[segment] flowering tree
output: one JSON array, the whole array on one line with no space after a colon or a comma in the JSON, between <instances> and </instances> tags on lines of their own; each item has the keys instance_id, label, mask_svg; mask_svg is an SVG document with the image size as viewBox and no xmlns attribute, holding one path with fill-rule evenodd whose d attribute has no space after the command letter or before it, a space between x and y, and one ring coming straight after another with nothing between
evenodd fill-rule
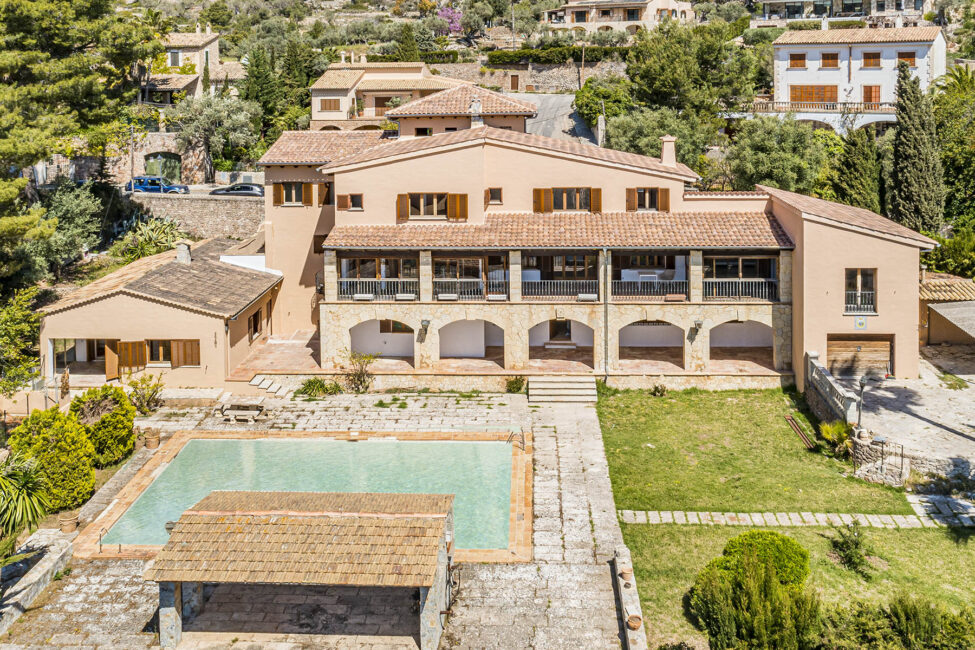
<instances>
[{"instance_id":1,"label":"flowering tree","mask_svg":"<svg viewBox=\"0 0 975 650\"><path fill-rule=\"evenodd\" d=\"M462 31L461 23L463 14L460 10L449 6L443 6L438 12L438 17L446 21L450 32L455 33Z\"/></svg>"}]
</instances>

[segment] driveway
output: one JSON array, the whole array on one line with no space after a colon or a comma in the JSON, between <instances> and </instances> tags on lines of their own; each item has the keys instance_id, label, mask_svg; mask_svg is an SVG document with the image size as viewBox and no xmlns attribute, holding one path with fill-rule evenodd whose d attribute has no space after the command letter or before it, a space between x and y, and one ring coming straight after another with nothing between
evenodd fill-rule
<instances>
[{"instance_id":1,"label":"driveway","mask_svg":"<svg viewBox=\"0 0 975 650\"><path fill-rule=\"evenodd\" d=\"M510 93L515 98L535 104L538 109L537 117L527 120L527 129L529 133L560 139L591 144L596 144L596 138L592 131L575 111L573 106L574 94Z\"/></svg>"}]
</instances>

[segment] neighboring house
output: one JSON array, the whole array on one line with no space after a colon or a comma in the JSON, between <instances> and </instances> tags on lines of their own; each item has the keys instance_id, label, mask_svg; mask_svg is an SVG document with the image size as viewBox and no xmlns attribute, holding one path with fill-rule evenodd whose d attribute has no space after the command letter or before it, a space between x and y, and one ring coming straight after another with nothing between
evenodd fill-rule
<instances>
[{"instance_id":1,"label":"neighboring house","mask_svg":"<svg viewBox=\"0 0 975 650\"><path fill-rule=\"evenodd\" d=\"M169 70L164 72L153 71L142 91L143 102L164 106L173 104L177 93L182 93L189 97L200 97L204 93L202 78L205 67L209 67L209 75L212 93L219 84L232 84L243 79L246 74L244 66L237 62L220 62L219 41L220 34L212 32L209 23L203 30L198 23L195 32L167 34L163 39L166 61ZM183 68L187 73L181 73L178 68Z\"/></svg>"},{"instance_id":2,"label":"neighboring house","mask_svg":"<svg viewBox=\"0 0 975 650\"><path fill-rule=\"evenodd\" d=\"M975 344L975 280L949 274L930 272L922 270L920 281L919 341L921 345L936 345L944 343L959 344Z\"/></svg>"},{"instance_id":3,"label":"neighboring house","mask_svg":"<svg viewBox=\"0 0 975 650\"><path fill-rule=\"evenodd\" d=\"M751 28L772 27L785 27L791 22L824 19L831 22L840 22L854 20L864 20L870 27L892 27L915 26L924 24L924 15L935 10L935 3L931 0L815 0L811 1L782 1L761 3L763 13L749 22Z\"/></svg>"},{"instance_id":4,"label":"neighboring house","mask_svg":"<svg viewBox=\"0 0 975 650\"><path fill-rule=\"evenodd\" d=\"M497 92L466 84L418 99L385 112L385 117L398 123L399 138L419 137L467 129L476 126L484 125L526 133L526 120L537 115L536 105Z\"/></svg>"},{"instance_id":5,"label":"neighboring house","mask_svg":"<svg viewBox=\"0 0 975 650\"><path fill-rule=\"evenodd\" d=\"M310 130L333 130L378 129L385 120L385 113L394 100L404 103L467 83L445 77L433 75L424 62L368 62L364 53L357 62L353 52L350 62L346 62L346 55L343 51L341 62L331 64L310 88L312 108Z\"/></svg>"},{"instance_id":6,"label":"neighboring house","mask_svg":"<svg viewBox=\"0 0 975 650\"><path fill-rule=\"evenodd\" d=\"M627 2L616 0L576 0L565 4L557 8L543 12L541 22L548 25L553 32L570 31L581 33L616 30L634 34L640 29L651 29L667 18L683 21L692 21L695 16L691 2L684 2L677 0L638 0Z\"/></svg>"},{"instance_id":7,"label":"neighboring house","mask_svg":"<svg viewBox=\"0 0 975 650\"><path fill-rule=\"evenodd\" d=\"M757 101L754 106L755 113L793 113L797 119L827 125L841 132L875 123L895 121L894 108L898 63L906 61L920 81L921 89L926 91L946 70L946 41L939 26L882 29L831 29L786 31L774 41L774 96L772 101Z\"/></svg>"}]
</instances>

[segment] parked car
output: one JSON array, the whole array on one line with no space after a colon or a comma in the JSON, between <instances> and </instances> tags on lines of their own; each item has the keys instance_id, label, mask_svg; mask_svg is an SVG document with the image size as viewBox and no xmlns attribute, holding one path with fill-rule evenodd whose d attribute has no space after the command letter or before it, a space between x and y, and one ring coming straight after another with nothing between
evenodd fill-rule
<instances>
[{"instance_id":1,"label":"parked car","mask_svg":"<svg viewBox=\"0 0 975 650\"><path fill-rule=\"evenodd\" d=\"M243 183L215 189L210 192L211 195L242 196L264 197L264 186L256 184Z\"/></svg>"},{"instance_id":2,"label":"parked car","mask_svg":"<svg viewBox=\"0 0 975 650\"><path fill-rule=\"evenodd\" d=\"M170 193L185 194L189 193L188 185L170 183L165 178L158 176L136 176L134 179L125 185L125 190L128 191L152 193Z\"/></svg>"}]
</instances>

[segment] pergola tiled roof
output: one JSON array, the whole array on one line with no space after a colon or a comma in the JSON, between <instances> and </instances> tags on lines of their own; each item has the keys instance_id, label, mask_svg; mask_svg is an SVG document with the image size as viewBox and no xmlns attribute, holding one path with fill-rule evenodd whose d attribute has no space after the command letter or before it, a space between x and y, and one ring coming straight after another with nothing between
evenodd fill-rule
<instances>
[{"instance_id":1,"label":"pergola tiled roof","mask_svg":"<svg viewBox=\"0 0 975 650\"><path fill-rule=\"evenodd\" d=\"M168 34L161 39L164 47L190 47L197 48L202 47L219 38L220 34L213 32L208 33L206 32L174 32Z\"/></svg>"},{"instance_id":2,"label":"pergola tiled roof","mask_svg":"<svg viewBox=\"0 0 975 650\"><path fill-rule=\"evenodd\" d=\"M187 88L198 79L198 75L194 74L174 74L169 74L151 75L147 83L149 89L155 91L179 91Z\"/></svg>"},{"instance_id":3,"label":"pergola tiled roof","mask_svg":"<svg viewBox=\"0 0 975 650\"><path fill-rule=\"evenodd\" d=\"M362 69L334 69L330 67L317 79L311 87L312 90L323 90L346 89L352 88L361 78L364 73Z\"/></svg>"},{"instance_id":4,"label":"pergola tiled roof","mask_svg":"<svg viewBox=\"0 0 975 650\"><path fill-rule=\"evenodd\" d=\"M872 211L779 189L758 185L757 189L782 202L804 213L816 216L831 221L849 225L871 231L882 236L890 236L909 241L923 249L933 249L936 245L935 241Z\"/></svg>"},{"instance_id":5,"label":"pergola tiled roof","mask_svg":"<svg viewBox=\"0 0 975 650\"><path fill-rule=\"evenodd\" d=\"M440 90L454 87L462 82L436 77L422 77L420 78L386 79L382 78L362 80L355 88L359 91L367 92L384 91L413 90Z\"/></svg>"},{"instance_id":6,"label":"pergola tiled roof","mask_svg":"<svg viewBox=\"0 0 975 650\"><path fill-rule=\"evenodd\" d=\"M259 161L258 165L271 165L324 164L334 160L350 156L389 141L384 139L384 133L380 130L350 131L286 131L272 144Z\"/></svg>"},{"instance_id":7,"label":"pergola tiled roof","mask_svg":"<svg viewBox=\"0 0 975 650\"><path fill-rule=\"evenodd\" d=\"M813 30L798 30L786 31L774 41L773 45L812 44L852 44L933 42L942 29L934 27L877 28Z\"/></svg>"},{"instance_id":8,"label":"pergola tiled roof","mask_svg":"<svg viewBox=\"0 0 975 650\"><path fill-rule=\"evenodd\" d=\"M390 248L399 249L489 249L536 248L540 249L649 248L732 248L770 249L793 248L793 242L773 216L760 212L716 212L674 213L622 212L618 213L523 213L487 214L483 224L453 223L414 223L379 225L337 225L327 236L324 247L336 249Z\"/></svg>"},{"instance_id":9,"label":"pergola tiled roof","mask_svg":"<svg viewBox=\"0 0 975 650\"><path fill-rule=\"evenodd\" d=\"M465 84L415 100L385 112L385 116L390 118L407 117L469 115L471 103L475 98L480 100L481 104L480 114L485 115L516 115L533 116L537 114L537 107L532 103L508 97L503 94L468 84Z\"/></svg>"},{"instance_id":10,"label":"pergola tiled roof","mask_svg":"<svg viewBox=\"0 0 975 650\"><path fill-rule=\"evenodd\" d=\"M225 583L404 587L431 587L438 564L438 554L453 500L453 495L409 494L219 491L213 492L181 515L168 541L145 571L145 579L158 582L221 582Z\"/></svg>"},{"instance_id":11,"label":"pergola tiled roof","mask_svg":"<svg viewBox=\"0 0 975 650\"><path fill-rule=\"evenodd\" d=\"M964 301L975 300L975 280L943 273L926 272L924 279L920 281L919 294L920 300L933 301Z\"/></svg>"}]
</instances>

